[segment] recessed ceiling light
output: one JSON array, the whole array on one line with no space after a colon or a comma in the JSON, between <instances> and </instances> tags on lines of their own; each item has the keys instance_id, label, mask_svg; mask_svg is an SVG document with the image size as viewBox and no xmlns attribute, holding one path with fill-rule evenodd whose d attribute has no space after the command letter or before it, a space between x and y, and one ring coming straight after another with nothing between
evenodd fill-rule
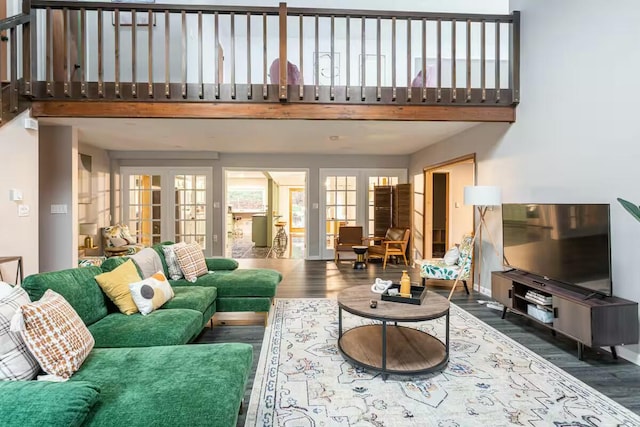
<instances>
[{"instance_id":1,"label":"recessed ceiling light","mask_svg":"<svg viewBox=\"0 0 640 427\"><path fill-rule=\"evenodd\" d=\"M329 135L329 140L334 141L336 141L340 139L340 136L336 135L331 135L330 137Z\"/></svg>"}]
</instances>

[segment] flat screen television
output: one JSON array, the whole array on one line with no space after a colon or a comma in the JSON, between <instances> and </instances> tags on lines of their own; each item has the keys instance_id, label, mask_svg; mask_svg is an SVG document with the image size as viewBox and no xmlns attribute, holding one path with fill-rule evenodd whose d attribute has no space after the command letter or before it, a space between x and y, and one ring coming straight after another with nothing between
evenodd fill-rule
<instances>
[{"instance_id":1,"label":"flat screen television","mask_svg":"<svg viewBox=\"0 0 640 427\"><path fill-rule=\"evenodd\" d=\"M518 270L540 276L544 279L557 281L578 288L587 294L612 295L612 284L610 254L610 216L608 204L502 204L503 228L503 246L506 266Z\"/></svg>"}]
</instances>

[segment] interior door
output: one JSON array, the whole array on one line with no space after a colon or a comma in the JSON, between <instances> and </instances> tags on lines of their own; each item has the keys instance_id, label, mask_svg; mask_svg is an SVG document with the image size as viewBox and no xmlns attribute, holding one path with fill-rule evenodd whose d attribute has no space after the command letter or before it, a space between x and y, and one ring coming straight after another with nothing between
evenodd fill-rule
<instances>
[{"instance_id":1,"label":"interior door","mask_svg":"<svg viewBox=\"0 0 640 427\"><path fill-rule=\"evenodd\" d=\"M210 169L128 168L121 169L123 180L123 220L136 235L140 243L149 246L165 241L186 242L197 242L203 249L206 255L212 255L211 222L211 215L207 215L212 202L210 193L212 174Z\"/></svg>"},{"instance_id":2,"label":"interior door","mask_svg":"<svg viewBox=\"0 0 640 427\"><path fill-rule=\"evenodd\" d=\"M289 215L290 233L303 233L305 228L305 193L304 188L289 188Z\"/></svg>"}]
</instances>

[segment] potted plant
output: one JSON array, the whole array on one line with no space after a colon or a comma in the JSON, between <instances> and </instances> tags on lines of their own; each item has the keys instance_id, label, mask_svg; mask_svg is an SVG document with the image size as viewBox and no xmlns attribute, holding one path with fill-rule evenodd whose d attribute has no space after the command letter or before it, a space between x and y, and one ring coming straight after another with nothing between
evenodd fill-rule
<instances>
[{"instance_id":1,"label":"potted plant","mask_svg":"<svg viewBox=\"0 0 640 427\"><path fill-rule=\"evenodd\" d=\"M626 200L620 198L616 198L620 203L636 220L640 221L640 206L637 206L630 202Z\"/></svg>"}]
</instances>

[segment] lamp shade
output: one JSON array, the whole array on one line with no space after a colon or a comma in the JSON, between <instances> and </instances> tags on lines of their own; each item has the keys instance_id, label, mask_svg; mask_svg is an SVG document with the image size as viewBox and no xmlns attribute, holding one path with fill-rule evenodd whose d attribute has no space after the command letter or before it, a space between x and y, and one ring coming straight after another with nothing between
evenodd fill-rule
<instances>
[{"instance_id":1,"label":"lamp shade","mask_svg":"<svg viewBox=\"0 0 640 427\"><path fill-rule=\"evenodd\" d=\"M79 234L82 235L97 235L98 227L96 223L80 223L79 226Z\"/></svg>"},{"instance_id":2,"label":"lamp shade","mask_svg":"<svg viewBox=\"0 0 640 427\"><path fill-rule=\"evenodd\" d=\"M499 187L493 186L464 186L464 205L487 206L496 206L501 204L501 191Z\"/></svg>"}]
</instances>

